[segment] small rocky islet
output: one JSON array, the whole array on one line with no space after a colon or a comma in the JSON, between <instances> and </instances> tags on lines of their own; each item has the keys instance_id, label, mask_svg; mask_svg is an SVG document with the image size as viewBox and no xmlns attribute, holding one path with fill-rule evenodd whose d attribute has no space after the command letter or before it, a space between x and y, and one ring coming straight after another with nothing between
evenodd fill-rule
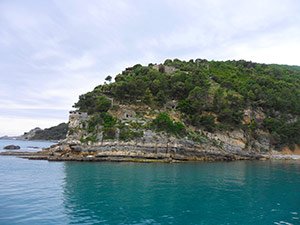
<instances>
[{"instance_id":1,"label":"small rocky islet","mask_svg":"<svg viewBox=\"0 0 300 225\"><path fill-rule=\"evenodd\" d=\"M299 150L300 130L300 67L293 66L260 64L241 60L220 62L200 59L185 61L176 60L167 60L162 64L136 65L126 69L115 77L115 82L111 81L112 77L108 76L104 84L98 86L92 91L80 96L78 102L73 106L77 109L70 112L66 138L56 145L37 153L31 153L23 156L32 159L91 161L133 161L150 162L211 161L220 160L224 161L252 159L267 159L275 152L279 152L283 149L290 151Z\"/></svg>"},{"instance_id":2,"label":"small rocky islet","mask_svg":"<svg viewBox=\"0 0 300 225\"><path fill-rule=\"evenodd\" d=\"M16 145L8 145L3 148L5 150L19 150L20 148L20 146Z\"/></svg>"}]
</instances>

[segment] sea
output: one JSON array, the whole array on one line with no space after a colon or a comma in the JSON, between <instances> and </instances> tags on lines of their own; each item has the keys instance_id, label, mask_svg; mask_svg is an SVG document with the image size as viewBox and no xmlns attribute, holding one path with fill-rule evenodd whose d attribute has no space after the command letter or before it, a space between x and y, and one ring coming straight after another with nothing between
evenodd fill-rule
<instances>
[{"instance_id":1,"label":"sea","mask_svg":"<svg viewBox=\"0 0 300 225\"><path fill-rule=\"evenodd\" d=\"M0 156L0 225L36 225L79 224L83 225L94 224L176 224L180 225L199 224L207 225L232 224L240 224L244 225L253 224L300 224L300 160L213 162L183 163L129 163L91 162L51 162L39 160L29 160L11 156ZM0 151L4 151L3 146L10 144L20 145L23 150L36 151L36 147L42 148L54 144L50 142L40 142L5 140L0 140Z\"/></svg>"}]
</instances>

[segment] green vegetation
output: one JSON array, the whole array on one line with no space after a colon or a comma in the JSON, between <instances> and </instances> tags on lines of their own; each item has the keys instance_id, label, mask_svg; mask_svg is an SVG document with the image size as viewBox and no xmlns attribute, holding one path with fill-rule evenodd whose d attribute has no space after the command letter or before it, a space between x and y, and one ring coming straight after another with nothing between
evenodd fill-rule
<instances>
[{"instance_id":1,"label":"green vegetation","mask_svg":"<svg viewBox=\"0 0 300 225\"><path fill-rule=\"evenodd\" d=\"M160 113L152 122L152 127L158 131L163 131L167 133L178 135L182 135L185 134L185 127L183 123L174 121L171 119L167 113Z\"/></svg>"},{"instance_id":2,"label":"green vegetation","mask_svg":"<svg viewBox=\"0 0 300 225\"><path fill-rule=\"evenodd\" d=\"M85 138L81 138L80 141L81 143L85 143L92 142L92 143L97 141L97 139L95 135L93 134Z\"/></svg>"},{"instance_id":3,"label":"green vegetation","mask_svg":"<svg viewBox=\"0 0 300 225\"><path fill-rule=\"evenodd\" d=\"M279 145L282 143L286 143L292 148L294 147L293 143L299 144L300 140L300 120L299 120L295 122L291 122L287 123L286 120L282 119L272 118L270 117L264 120L264 126L270 131L272 135L274 140L273 140L275 145Z\"/></svg>"},{"instance_id":4,"label":"green vegetation","mask_svg":"<svg viewBox=\"0 0 300 225\"><path fill-rule=\"evenodd\" d=\"M64 123L62 123L58 125L53 127L44 129L44 130L37 130L34 136L29 139L32 140L61 140L66 138L66 136L68 129L68 124Z\"/></svg>"},{"instance_id":5,"label":"green vegetation","mask_svg":"<svg viewBox=\"0 0 300 225\"><path fill-rule=\"evenodd\" d=\"M222 62L197 59L188 61L173 60L167 59L162 66L155 67L151 64L148 66L136 65L117 75L114 82L98 86L93 91L81 96L75 107L92 115L106 113L111 106L109 97L123 104L147 105L153 110L157 109L162 110L170 101L174 101L178 104L176 109L180 114L181 122L174 122L167 113L160 113L152 123L153 129L166 132L175 135L184 135L189 125L212 132L219 129L228 130L239 128L255 132L257 128L269 131L272 135L276 146L300 144L299 129L300 101L300 67L295 66L259 64L242 60L238 61L226 61ZM255 121L248 125L242 124L244 109L262 110L266 116L266 120L259 123ZM96 121L101 124L110 124L109 119L106 123L101 116ZM112 122L106 129L111 133L116 122ZM122 136L130 137L130 132L124 130ZM93 130L94 126L92 121L88 128ZM111 81L111 77L107 77L106 81Z\"/></svg>"},{"instance_id":6,"label":"green vegetation","mask_svg":"<svg viewBox=\"0 0 300 225\"><path fill-rule=\"evenodd\" d=\"M207 138L199 133L200 132L191 131L188 133L188 137L191 141L192 140L197 143L203 143L207 142Z\"/></svg>"},{"instance_id":7,"label":"green vegetation","mask_svg":"<svg viewBox=\"0 0 300 225\"><path fill-rule=\"evenodd\" d=\"M124 128L120 129L120 134L119 139L123 141L129 141L143 136L143 131L139 131L131 129L127 127L122 127Z\"/></svg>"},{"instance_id":8,"label":"green vegetation","mask_svg":"<svg viewBox=\"0 0 300 225\"><path fill-rule=\"evenodd\" d=\"M98 132L100 127L99 127L100 125L103 132L103 139L114 139L116 131L115 126L117 122L117 119L110 115L109 113L105 112L102 112L98 113L94 113L89 119L87 123L87 131L90 133L94 134ZM93 138L93 140L89 140L95 142L96 140L96 138Z\"/></svg>"},{"instance_id":9,"label":"green vegetation","mask_svg":"<svg viewBox=\"0 0 300 225\"><path fill-rule=\"evenodd\" d=\"M108 99L108 98L101 94L93 92L89 92L86 94L82 95L79 97L79 101L74 105L75 108L79 108L82 111L84 111L91 115L92 114L102 112L107 112L111 106L111 100Z\"/></svg>"},{"instance_id":10,"label":"green vegetation","mask_svg":"<svg viewBox=\"0 0 300 225\"><path fill-rule=\"evenodd\" d=\"M112 78L109 74L105 79L106 81L111 82Z\"/></svg>"}]
</instances>

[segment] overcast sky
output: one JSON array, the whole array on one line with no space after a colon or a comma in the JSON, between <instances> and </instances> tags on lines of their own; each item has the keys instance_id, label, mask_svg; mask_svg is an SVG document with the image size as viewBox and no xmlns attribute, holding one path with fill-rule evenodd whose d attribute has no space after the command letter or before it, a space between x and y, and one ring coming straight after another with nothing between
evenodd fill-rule
<instances>
[{"instance_id":1,"label":"overcast sky","mask_svg":"<svg viewBox=\"0 0 300 225\"><path fill-rule=\"evenodd\" d=\"M37 126L45 128L67 120L69 111L79 95L91 90L97 85L103 82L107 75L116 75L126 67L139 63L146 65L151 62L162 62L167 58L191 59L202 58L218 60L243 59L256 62L300 65L300 0L185 0L116 0L112 1L102 0L42 0L0 0L0 135L17 135Z\"/></svg>"}]
</instances>

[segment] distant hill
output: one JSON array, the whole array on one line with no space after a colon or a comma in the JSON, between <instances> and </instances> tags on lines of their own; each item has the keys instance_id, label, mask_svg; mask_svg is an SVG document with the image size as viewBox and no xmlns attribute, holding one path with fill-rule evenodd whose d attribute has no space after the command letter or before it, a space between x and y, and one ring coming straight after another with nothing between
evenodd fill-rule
<instances>
[{"instance_id":1,"label":"distant hill","mask_svg":"<svg viewBox=\"0 0 300 225\"><path fill-rule=\"evenodd\" d=\"M21 136L21 139L30 140L61 140L66 138L66 136L68 129L68 124L66 123L61 123L59 125L44 129L44 130L39 128L35 128L28 132L24 133L25 134Z\"/></svg>"}]
</instances>

